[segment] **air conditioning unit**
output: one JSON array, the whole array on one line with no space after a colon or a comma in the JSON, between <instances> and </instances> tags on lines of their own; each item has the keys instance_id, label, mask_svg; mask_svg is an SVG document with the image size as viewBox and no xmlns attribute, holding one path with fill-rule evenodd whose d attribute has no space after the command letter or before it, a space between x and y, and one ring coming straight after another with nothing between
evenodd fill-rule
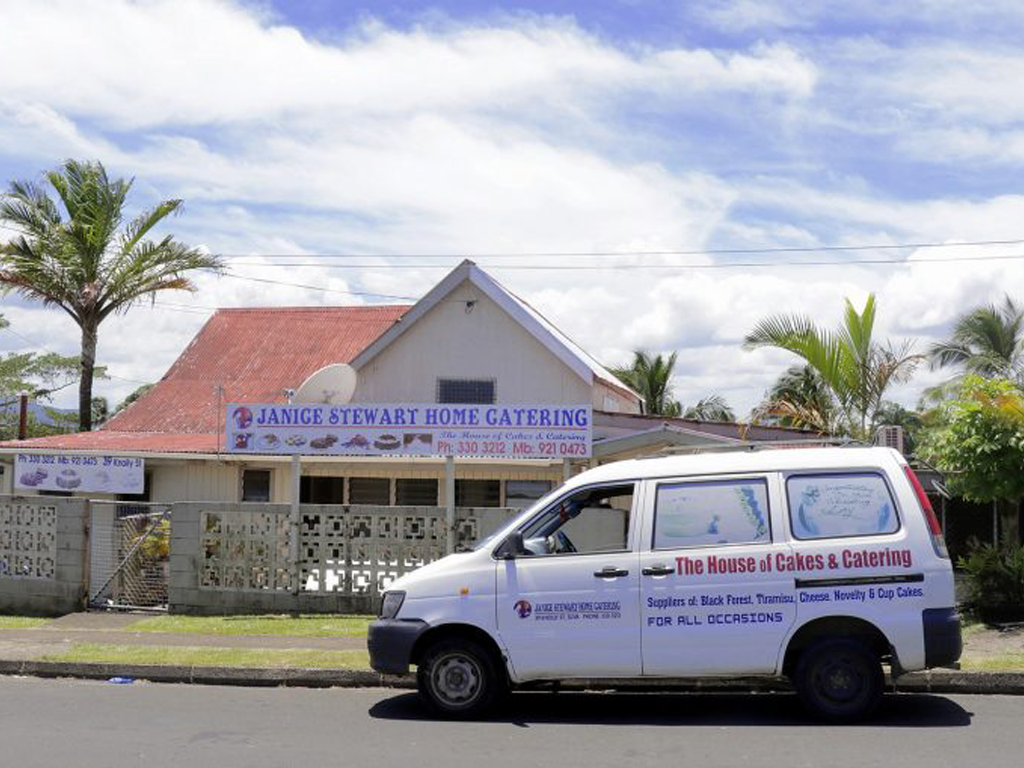
<instances>
[{"instance_id":1,"label":"air conditioning unit","mask_svg":"<svg viewBox=\"0 0 1024 768\"><path fill-rule=\"evenodd\" d=\"M894 448L902 454L904 450L904 431L902 426L890 425L883 425L877 430L874 441L875 445L885 447Z\"/></svg>"}]
</instances>

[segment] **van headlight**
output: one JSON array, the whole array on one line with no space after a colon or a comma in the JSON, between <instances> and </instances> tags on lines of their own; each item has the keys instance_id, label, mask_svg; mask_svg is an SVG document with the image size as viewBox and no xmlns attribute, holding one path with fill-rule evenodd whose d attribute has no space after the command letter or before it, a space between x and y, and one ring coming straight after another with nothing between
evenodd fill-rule
<instances>
[{"instance_id":1,"label":"van headlight","mask_svg":"<svg viewBox=\"0 0 1024 768\"><path fill-rule=\"evenodd\" d=\"M384 594L381 604L379 618L384 619L390 619L395 617L398 613L405 599L406 593L401 591L391 591Z\"/></svg>"}]
</instances>

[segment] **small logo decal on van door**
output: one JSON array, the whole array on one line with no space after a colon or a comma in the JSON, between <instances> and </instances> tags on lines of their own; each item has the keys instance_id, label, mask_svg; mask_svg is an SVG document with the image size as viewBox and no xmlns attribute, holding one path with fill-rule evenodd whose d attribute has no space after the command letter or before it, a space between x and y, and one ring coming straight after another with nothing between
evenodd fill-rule
<instances>
[{"instance_id":1,"label":"small logo decal on van door","mask_svg":"<svg viewBox=\"0 0 1024 768\"><path fill-rule=\"evenodd\" d=\"M514 609L520 618L523 619L528 618L532 612L532 606L530 602L524 599L516 602L514 606Z\"/></svg>"}]
</instances>

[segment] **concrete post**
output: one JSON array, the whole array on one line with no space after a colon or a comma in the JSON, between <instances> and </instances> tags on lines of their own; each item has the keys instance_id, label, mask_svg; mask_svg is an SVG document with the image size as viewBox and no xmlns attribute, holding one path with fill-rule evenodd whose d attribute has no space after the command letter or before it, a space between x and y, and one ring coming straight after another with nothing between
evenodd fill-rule
<instances>
[{"instance_id":1,"label":"concrete post","mask_svg":"<svg viewBox=\"0 0 1024 768\"><path fill-rule=\"evenodd\" d=\"M456 542L455 481L455 462L453 456L446 456L445 463L445 486L446 508L446 554L451 554L455 552Z\"/></svg>"},{"instance_id":2,"label":"concrete post","mask_svg":"<svg viewBox=\"0 0 1024 768\"><path fill-rule=\"evenodd\" d=\"M300 556L300 502L301 480L301 457L297 452L292 454L291 468L292 476L290 519L290 528L291 534L289 551L292 573L292 593L297 595L300 591L300 584L301 570L299 562Z\"/></svg>"}]
</instances>

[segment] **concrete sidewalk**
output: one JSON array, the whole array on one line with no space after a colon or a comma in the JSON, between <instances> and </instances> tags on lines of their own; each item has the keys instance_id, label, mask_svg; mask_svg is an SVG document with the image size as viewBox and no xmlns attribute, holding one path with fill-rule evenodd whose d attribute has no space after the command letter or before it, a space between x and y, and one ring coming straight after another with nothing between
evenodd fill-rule
<instances>
[{"instance_id":1,"label":"concrete sidewalk","mask_svg":"<svg viewBox=\"0 0 1024 768\"><path fill-rule=\"evenodd\" d=\"M164 666L98 663L44 662L43 657L59 655L79 643L110 645L272 650L306 650L329 651L366 650L365 637L306 637L290 635L221 635L132 631L129 626L147 616L138 614L92 612L71 614L32 629L0 629L0 674L107 679L117 677L166 682L270 686L279 685L322 687L413 686L413 677L382 676L370 670ZM906 675L898 679L898 690L910 692L1024 694L1024 672L966 672L951 670L934 670ZM757 678L746 680L668 680L655 682L657 688L706 691L741 690L787 690L785 682ZM562 687L568 689L590 688L603 689L619 687L612 681L576 681ZM1010 638L1000 638L1000 646L1018 647L1021 632Z\"/></svg>"}]
</instances>

